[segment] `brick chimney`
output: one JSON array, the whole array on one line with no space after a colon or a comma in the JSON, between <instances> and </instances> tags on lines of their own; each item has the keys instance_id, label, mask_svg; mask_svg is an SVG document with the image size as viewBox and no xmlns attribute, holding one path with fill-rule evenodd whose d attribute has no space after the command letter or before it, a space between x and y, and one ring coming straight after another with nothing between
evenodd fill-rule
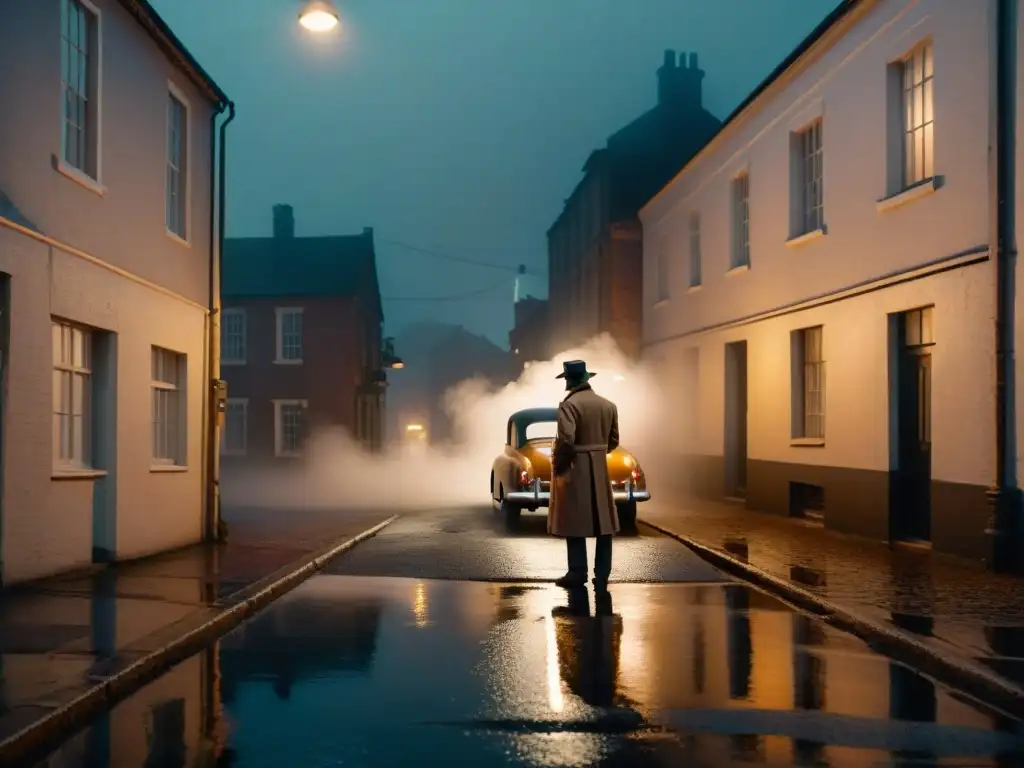
<instances>
[{"instance_id":1,"label":"brick chimney","mask_svg":"<svg viewBox=\"0 0 1024 768\"><path fill-rule=\"evenodd\" d=\"M290 239L295 237L295 225L293 209L291 205L283 204L278 204L273 206L273 237L276 239Z\"/></svg>"},{"instance_id":2,"label":"brick chimney","mask_svg":"<svg viewBox=\"0 0 1024 768\"><path fill-rule=\"evenodd\" d=\"M702 82L705 72L699 68L697 53L680 52L677 64L675 51L666 49L662 66L657 70L658 90L658 102L659 106L682 111L695 111L702 107Z\"/></svg>"}]
</instances>

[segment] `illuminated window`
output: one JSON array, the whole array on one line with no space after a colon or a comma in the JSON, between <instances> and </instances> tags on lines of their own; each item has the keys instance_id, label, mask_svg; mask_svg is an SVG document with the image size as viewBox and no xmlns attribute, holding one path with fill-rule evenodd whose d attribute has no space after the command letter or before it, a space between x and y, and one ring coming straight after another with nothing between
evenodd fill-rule
<instances>
[{"instance_id":1,"label":"illuminated window","mask_svg":"<svg viewBox=\"0 0 1024 768\"><path fill-rule=\"evenodd\" d=\"M825 365L822 346L823 336L822 326L796 330L793 335L793 357L794 391L797 395L793 401L793 438L825 439Z\"/></svg>"},{"instance_id":2,"label":"illuminated window","mask_svg":"<svg viewBox=\"0 0 1024 768\"><path fill-rule=\"evenodd\" d=\"M172 351L153 346L151 352L152 438L152 462L157 465L185 465L185 446L184 435L186 402L184 396L185 372L185 356Z\"/></svg>"},{"instance_id":3,"label":"illuminated window","mask_svg":"<svg viewBox=\"0 0 1024 768\"><path fill-rule=\"evenodd\" d=\"M817 120L805 129L796 134L794 148L797 153L798 173L796 193L798 197L800 208L800 217L798 230L793 235L799 235L822 230L824 225L823 206L823 124L821 120Z\"/></svg>"},{"instance_id":4,"label":"illuminated window","mask_svg":"<svg viewBox=\"0 0 1024 768\"><path fill-rule=\"evenodd\" d=\"M61 321L54 320L51 324L52 334L53 380L53 439L54 461L59 468L82 469L91 467L92 334L89 330Z\"/></svg>"},{"instance_id":5,"label":"illuminated window","mask_svg":"<svg viewBox=\"0 0 1024 768\"><path fill-rule=\"evenodd\" d=\"M750 267L750 243L749 174L744 172L732 180L732 212L733 234L730 268Z\"/></svg>"},{"instance_id":6,"label":"illuminated window","mask_svg":"<svg viewBox=\"0 0 1024 768\"><path fill-rule=\"evenodd\" d=\"M928 43L919 47L898 65L902 88L903 164L903 187L907 188L934 177L934 117L933 90L934 56L932 43Z\"/></svg>"}]
</instances>

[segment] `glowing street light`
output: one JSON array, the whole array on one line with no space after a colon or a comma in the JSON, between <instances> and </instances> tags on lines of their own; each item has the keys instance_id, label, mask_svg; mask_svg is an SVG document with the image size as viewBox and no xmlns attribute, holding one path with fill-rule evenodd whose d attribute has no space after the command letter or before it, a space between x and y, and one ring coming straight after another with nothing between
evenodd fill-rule
<instances>
[{"instance_id":1,"label":"glowing street light","mask_svg":"<svg viewBox=\"0 0 1024 768\"><path fill-rule=\"evenodd\" d=\"M303 5L299 15L299 23L307 30L316 33L324 33L332 30L340 24L339 15L331 0L308 0Z\"/></svg>"},{"instance_id":2,"label":"glowing street light","mask_svg":"<svg viewBox=\"0 0 1024 768\"><path fill-rule=\"evenodd\" d=\"M406 426L406 430L409 432L420 432L424 429L422 425L417 423L411 423Z\"/></svg>"}]
</instances>

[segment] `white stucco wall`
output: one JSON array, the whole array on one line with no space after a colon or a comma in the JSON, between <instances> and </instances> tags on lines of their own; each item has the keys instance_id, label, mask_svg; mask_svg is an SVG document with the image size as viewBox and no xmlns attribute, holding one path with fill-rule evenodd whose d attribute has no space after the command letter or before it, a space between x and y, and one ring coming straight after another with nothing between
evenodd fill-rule
<instances>
[{"instance_id":1,"label":"white stucco wall","mask_svg":"<svg viewBox=\"0 0 1024 768\"><path fill-rule=\"evenodd\" d=\"M101 122L99 184L83 184L54 168L61 151L60 1L56 0L15 0L4 5L0 44L0 190L45 237L43 241L0 222L0 271L11 275L11 336L3 414L3 493L0 511L0 561L5 585L90 563L94 545L108 543L118 558L131 558L200 540L202 533L202 469L204 373L209 267L211 105L116 0L91 0L100 12L101 86L96 99ZM104 466L108 478L53 478L51 315L115 335L116 341L116 406L101 440L116 440L116 457ZM150 369L153 345L187 356L185 465L170 471L153 471ZM168 235L165 223L168 92L173 86L187 101L187 243ZM111 534L101 543L94 537L94 489L102 482L115 489L116 506L110 511Z\"/></svg>"},{"instance_id":2,"label":"white stucco wall","mask_svg":"<svg viewBox=\"0 0 1024 768\"><path fill-rule=\"evenodd\" d=\"M818 299L966 252L986 253L988 238L988 144L991 1L920 0L871 3L839 25L716 139L641 213L645 238L644 337L649 355L671 363L692 346L701 348L697 453L723 455L724 343L747 338L749 366L749 457L860 468L888 469L887 314L935 303L936 338L933 378L933 478L980 484L991 482L994 380L992 319L994 312L993 269L988 261L778 317L729 328L730 323ZM887 66L930 38L935 52L935 171L942 181L936 191L892 209L879 212L875 203L889 194L886 157L889 144ZM823 323L827 370L825 447L812 450L790 447L790 331ZM823 120L825 236L790 248L790 135L818 117ZM727 274L732 236L730 182L744 168L750 173L751 269ZM688 292L688 220L694 210L702 219L703 286ZM659 255L669 252L669 299L656 304Z\"/></svg>"}]
</instances>

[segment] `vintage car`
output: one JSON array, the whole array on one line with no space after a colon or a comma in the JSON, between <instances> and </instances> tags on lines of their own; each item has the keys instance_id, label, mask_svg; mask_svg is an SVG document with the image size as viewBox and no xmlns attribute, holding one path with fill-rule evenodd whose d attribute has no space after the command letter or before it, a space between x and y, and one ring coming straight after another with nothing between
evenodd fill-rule
<instances>
[{"instance_id":1,"label":"vintage car","mask_svg":"<svg viewBox=\"0 0 1024 768\"><path fill-rule=\"evenodd\" d=\"M516 521L524 509L532 511L548 506L550 497L551 456L558 418L558 408L532 408L513 413L507 422L506 443L503 451L493 462L490 481L492 504L504 514L508 522ZM644 473L636 459L620 445L606 457L621 527L635 526L637 512L636 504L650 499Z\"/></svg>"}]
</instances>

